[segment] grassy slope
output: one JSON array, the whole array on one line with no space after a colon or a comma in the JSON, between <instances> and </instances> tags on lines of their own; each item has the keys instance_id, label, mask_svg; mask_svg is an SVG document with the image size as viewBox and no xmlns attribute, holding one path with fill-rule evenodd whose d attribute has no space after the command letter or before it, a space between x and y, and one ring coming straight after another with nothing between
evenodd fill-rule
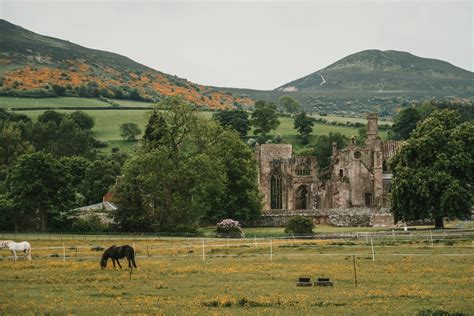
<instances>
[{"instance_id":1,"label":"grassy slope","mask_svg":"<svg viewBox=\"0 0 474 316\"><path fill-rule=\"evenodd\" d=\"M119 133L119 127L122 123L129 122L137 123L143 131L147 121L146 110L91 110L95 107L110 107L110 104L96 99L72 98L59 98L29 99L5 97L0 97L0 108L4 108L8 109L21 107L26 108L31 106L32 110L18 112L30 115L34 121L44 111L40 110L34 110L35 107L46 107L59 108L77 107L92 108L84 111L94 117L96 123L93 130L96 137L101 140L109 143L109 147L104 150L108 150L113 147L118 147L127 151L133 148L134 143L122 140ZM274 135L279 133L283 138L284 142L292 143L296 148L301 146L297 131L293 129L293 119L288 117L280 117L280 126L270 134ZM310 141L314 141L315 135L323 135L332 132L338 132L349 137L359 134L356 128L319 124L315 124ZM131 107L144 107L151 106L150 103L120 100L115 101L122 106ZM322 117L332 121L341 122L360 122L365 123L365 119L352 118L329 116ZM201 114L209 118L212 116L212 112L201 112ZM386 131L380 132L382 138L386 138ZM66 113L74 110L59 110ZM253 135L251 130L249 136ZM389 122L379 122L382 124Z\"/></svg>"},{"instance_id":2,"label":"grassy slope","mask_svg":"<svg viewBox=\"0 0 474 316\"><path fill-rule=\"evenodd\" d=\"M99 270L99 257L101 252L91 251L91 245L109 246L114 242L100 241L83 241L65 242L67 259L64 264L61 259L62 249L34 250L32 255L58 254L59 258L12 261L0 260L0 277L2 284L0 295L0 314L109 314L113 313L182 314L201 314L332 315L350 314L355 315L415 315L427 309L471 313L474 309L474 290L471 241L457 242L454 246L438 245L430 247L423 243L386 246L376 243L376 261L371 260L370 249L361 241L354 244L338 245L330 241L273 241L274 260L270 260L268 241L252 246L226 246L224 240L215 241L220 247L206 243L206 261L201 260L201 240L185 241L143 241L123 240L124 244L136 244L138 268L130 281L127 269L113 269ZM295 280L302 276L314 277L321 276L330 277L334 284L333 288L307 287L295 287ZM32 241L33 247L62 247L62 242ZM352 253L357 253L356 259L358 286L354 287ZM80 246L78 256L89 256L93 259L75 259L74 246ZM153 247L149 254L159 257L147 258L147 247L150 243ZM398 254L417 253L421 255L389 255ZM440 255L436 254L461 254L465 255Z\"/></svg>"}]
</instances>

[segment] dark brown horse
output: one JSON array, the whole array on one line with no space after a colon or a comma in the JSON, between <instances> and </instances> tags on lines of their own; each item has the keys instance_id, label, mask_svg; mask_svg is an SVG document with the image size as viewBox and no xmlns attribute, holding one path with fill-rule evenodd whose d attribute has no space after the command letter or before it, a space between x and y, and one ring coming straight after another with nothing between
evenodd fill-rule
<instances>
[{"instance_id":1,"label":"dark brown horse","mask_svg":"<svg viewBox=\"0 0 474 316\"><path fill-rule=\"evenodd\" d=\"M137 268L135 261L135 252L133 247L126 245L118 247L114 245L104 251L100 263L101 269L105 269L107 265L108 259L111 258L115 269L115 260L121 269L122 267L118 259L126 257L128 261L129 268L132 268L132 263L135 268Z\"/></svg>"}]
</instances>

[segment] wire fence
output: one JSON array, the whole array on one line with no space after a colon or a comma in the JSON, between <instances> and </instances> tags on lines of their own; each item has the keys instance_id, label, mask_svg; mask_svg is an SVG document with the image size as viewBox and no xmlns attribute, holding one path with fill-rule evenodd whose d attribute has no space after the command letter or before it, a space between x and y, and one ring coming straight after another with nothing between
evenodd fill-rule
<instances>
[{"instance_id":1,"label":"wire fence","mask_svg":"<svg viewBox=\"0 0 474 316\"><path fill-rule=\"evenodd\" d=\"M376 256L474 256L474 231L449 231L435 232L429 231L414 233L399 233L394 231L388 234L373 233L335 234L320 236L293 236L289 237L228 239L220 238L178 238L157 240L149 239L123 239L135 248L137 258L190 258L205 261L213 258L266 257L271 261L276 257L341 256L353 255L360 257L371 257L374 261ZM112 245L117 240L111 239L109 243L101 239L93 239L99 244L87 244L87 239L72 239L58 244L56 239L50 242L40 241L47 244L54 243L54 245L38 246L32 240L32 259L86 260L91 259L99 260L104 250ZM0 260L10 259L9 252L3 251L0 255Z\"/></svg>"}]
</instances>

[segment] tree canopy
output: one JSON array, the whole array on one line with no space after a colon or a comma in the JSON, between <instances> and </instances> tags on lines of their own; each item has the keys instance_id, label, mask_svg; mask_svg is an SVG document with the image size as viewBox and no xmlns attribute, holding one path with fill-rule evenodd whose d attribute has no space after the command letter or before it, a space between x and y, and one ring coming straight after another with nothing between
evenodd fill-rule
<instances>
[{"instance_id":1,"label":"tree canopy","mask_svg":"<svg viewBox=\"0 0 474 316\"><path fill-rule=\"evenodd\" d=\"M213 116L214 119L219 122L220 125L226 128L231 128L237 132L241 137L245 137L250 129L249 122L248 113L243 110L223 110L216 112Z\"/></svg>"},{"instance_id":2,"label":"tree canopy","mask_svg":"<svg viewBox=\"0 0 474 316\"><path fill-rule=\"evenodd\" d=\"M294 128L298 131L304 142L305 144L306 142L307 144L309 135L312 133L313 129L314 123L312 118L307 116L305 112L301 112L294 117Z\"/></svg>"},{"instance_id":3,"label":"tree canopy","mask_svg":"<svg viewBox=\"0 0 474 316\"><path fill-rule=\"evenodd\" d=\"M255 127L254 132L255 135L261 135L264 139L269 132L277 128L280 123L278 119L276 106L273 103L264 101L257 101L255 104L255 109L251 115L251 125Z\"/></svg>"},{"instance_id":4,"label":"tree canopy","mask_svg":"<svg viewBox=\"0 0 474 316\"><path fill-rule=\"evenodd\" d=\"M278 102L279 106L289 113L295 113L301 110L301 105L299 101L292 97L287 95L284 95L279 98Z\"/></svg>"},{"instance_id":5,"label":"tree canopy","mask_svg":"<svg viewBox=\"0 0 474 316\"><path fill-rule=\"evenodd\" d=\"M473 202L474 158L474 124L470 122L461 123L461 119L458 113L452 110L443 110L434 112L418 125L393 159L391 165L393 170L392 209L396 220L406 220L433 219L437 228L443 228L443 218L464 218L470 216L470 208Z\"/></svg>"},{"instance_id":6,"label":"tree canopy","mask_svg":"<svg viewBox=\"0 0 474 316\"><path fill-rule=\"evenodd\" d=\"M240 139L235 132L225 130L215 122L202 118L188 105L182 99L174 97L163 100L159 106L169 108L167 112L155 110L151 115L140 147L135 155L124 164L123 176L114 187L114 201L120 206L115 216L120 229L130 231L158 230L163 231L192 231L201 220L218 220L232 215L238 219L250 219L259 215L260 203L256 177L256 168L251 151Z\"/></svg>"}]
</instances>

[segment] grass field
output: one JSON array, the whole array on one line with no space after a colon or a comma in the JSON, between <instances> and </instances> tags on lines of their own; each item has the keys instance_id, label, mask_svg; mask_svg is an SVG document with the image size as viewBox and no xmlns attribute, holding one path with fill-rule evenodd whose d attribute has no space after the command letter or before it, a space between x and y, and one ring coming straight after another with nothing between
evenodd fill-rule
<instances>
[{"instance_id":1,"label":"grass field","mask_svg":"<svg viewBox=\"0 0 474 316\"><path fill-rule=\"evenodd\" d=\"M23 108L31 108L42 107L40 108L49 107L53 108L58 107L88 107L92 108L97 107L110 107L110 104L96 99L90 99L70 97L44 98L20 98L6 97L0 96L0 108L8 109Z\"/></svg>"},{"instance_id":2,"label":"grass field","mask_svg":"<svg viewBox=\"0 0 474 316\"><path fill-rule=\"evenodd\" d=\"M199 239L146 241L123 240L120 244L135 244L138 268L129 280L129 270L111 269L111 262L106 270L99 270L100 251L95 251L98 245L106 247L114 243L105 241L69 241L62 244L57 241L32 241L33 261L0 260L0 278L2 282L0 293L0 314L110 314L114 313L171 314L237 314L294 315L311 314L334 315L414 315L427 310L439 310L469 314L474 313L474 267L472 263L474 250L471 238L436 242L432 246L425 241L391 242L375 241L375 260L372 260L371 249L363 240L273 240L271 250L269 240L258 240L257 244L235 240L207 240L203 242ZM319 276L330 277L335 287L296 287L295 281L302 276L314 278ZM358 287L354 283L352 253L355 255ZM4 249L0 255L9 256ZM63 260L63 249L66 255Z\"/></svg>"},{"instance_id":3,"label":"grass field","mask_svg":"<svg viewBox=\"0 0 474 316\"><path fill-rule=\"evenodd\" d=\"M109 142L109 147L103 150L108 151L113 147L118 147L122 150L129 151L133 150L135 142L125 141L120 137L119 127L122 123L129 122L137 123L140 128L144 130L147 120L147 110L93 110L94 107L111 107L108 103L95 99L73 98L67 97L37 99L31 98L22 98L0 97L0 108L12 109L13 108L32 108L29 110L20 112L29 115L34 121L44 110L35 110L36 107L69 108L79 107L92 109L83 111L94 117L95 121L94 134L99 140ZM302 146L301 141L296 130L293 127L293 119L288 117L279 117L280 123L278 128L270 134L274 135L279 134L283 137L283 142L292 144L297 148ZM333 132L338 132L349 137L359 134L356 128L337 126L315 123L309 142L314 142L316 135L324 135ZM132 107L139 107L150 106L150 103L132 101L128 100L116 100L121 106ZM350 121L353 122L361 122L366 123L364 119L327 116L323 118L333 121L344 122ZM212 112L201 112L202 115L208 118L212 118ZM382 130L380 134L382 138L386 138L387 132ZM66 113L74 110L57 110ZM251 130L248 135L253 135Z\"/></svg>"}]
</instances>

